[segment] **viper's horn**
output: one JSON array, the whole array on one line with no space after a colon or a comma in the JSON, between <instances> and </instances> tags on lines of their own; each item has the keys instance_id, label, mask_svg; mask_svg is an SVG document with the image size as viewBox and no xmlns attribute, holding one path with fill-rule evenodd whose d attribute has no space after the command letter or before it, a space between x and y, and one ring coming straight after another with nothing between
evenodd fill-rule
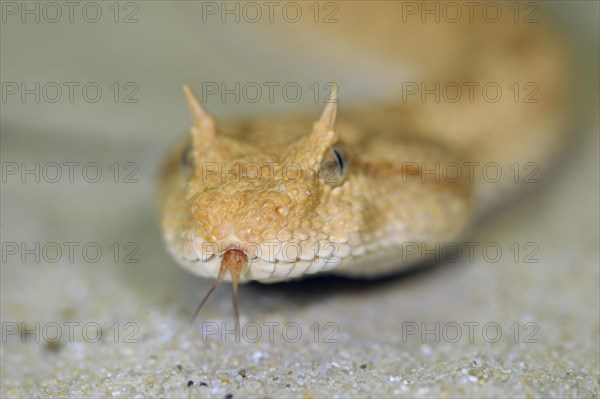
<instances>
[{"instance_id":1,"label":"viper's horn","mask_svg":"<svg viewBox=\"0 0 600 399\"><path fill-rule=\"evenodd\" d=\"M194 124L194 139L199 141L201 143L208 143L216 134L216 124L214 118L202 107L201 103L188 84L183 86L183 90L191 113Z\"/></svg>"},{"instance_id":2,"label":"viper's horn","mask_svg":"<svg viewBox=\"0 0 600 399\"><path fill-rule=\"evenodd\" d=\"M327 130L333 130L335 123L337 113L338 93L338 86L334 83L332 86L332 90L331 95L325 108L319 120L319 123L325 126Z\"/></svg>"}]
</instances>

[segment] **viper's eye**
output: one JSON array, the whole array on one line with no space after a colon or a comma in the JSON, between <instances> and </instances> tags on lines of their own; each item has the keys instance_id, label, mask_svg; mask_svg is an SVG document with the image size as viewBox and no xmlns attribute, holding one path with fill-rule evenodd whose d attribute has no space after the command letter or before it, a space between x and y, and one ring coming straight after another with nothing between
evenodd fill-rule
<instances>
[{"instance_id":1,"label":"viper's eye","mask_svg":"<svg viewBox=\"0 0 600 399\"><path fill-rule=\"evenodd\" d=\"M334 186L342 183L345 177L347 170L347 164L345 154L337 147L333 147L325 157L322 162L319 172L319 177L326 183Z\"/></svg>"},{"instance_id":2,"label":"viper's eye","mask_svg":"<svg viewBox=\"0 0 600 399\"><path fill-rule=\"evenodd\" d=\"M180 166L185 169L189 169L192 168L192 159L191 146L191 142L184 147L182 152L181 153L180 162Z\"/></svg>"}]
</instances>

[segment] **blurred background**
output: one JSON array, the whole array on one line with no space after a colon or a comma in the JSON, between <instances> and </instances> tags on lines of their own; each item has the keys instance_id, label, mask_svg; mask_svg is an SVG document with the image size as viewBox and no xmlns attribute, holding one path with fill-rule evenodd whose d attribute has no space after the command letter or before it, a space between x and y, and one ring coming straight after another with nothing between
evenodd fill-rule
<instances>
[{"instance_id":1,"label":"blurred background","mask_svg":"<svg viewBox=\"0 0 600 399\"><path fill-rule=\"evenodd\" d=\"M477 241L501 243L503 248L535 242L537 264L506 256L496 264L481 260L435 267L418 274L370 283L328 278L271 286L251 284L240 289L242 321L298 322L307 341L302 346L288 342L234 343L203 339L201 327L181 333L202 296L212 283L182 271L164 251L156 208L155 176L166 151L191 124L180 86L188 82L198 91L210 112L222 120L299 112L319 114L334 80L342 88L340 105L389 98L391 91L415 72L408 66L383 59L374 44L372 53L343 39L343 32L376 29L377 20L358 27L343 18L357 2L281 2L272 10L273 22L268 20L268 2L137 1L101 2L1 2L0 48L2 189L1 194L1 309L2 315L1 374L3 397L54 396L249 396L327 396L337 391L341 396L598 396L599 277L598 262L599 199L598 86L599 3L589 1L514 3L510 12L558 19L562 36L568 40L578 86L571 142L552 180L528 198L503 211L476 231ZM411 323L433 329L436 323L467 323L498 323L505 333L497 343L478 334L474 342L405 335ZM216 294L204 311L207 320L229 321L232 314L228 290ZM311 326L330 322L337 327L334 343L312 338ZM82 326L100 326L102 339L94 340ZM535 344L522 338L535 330ZM54 322L63 336L53 340ZM71 338L66 323L77 323ZM372 1L374 8L387 2Z\"/></svg>"}]
</instances>

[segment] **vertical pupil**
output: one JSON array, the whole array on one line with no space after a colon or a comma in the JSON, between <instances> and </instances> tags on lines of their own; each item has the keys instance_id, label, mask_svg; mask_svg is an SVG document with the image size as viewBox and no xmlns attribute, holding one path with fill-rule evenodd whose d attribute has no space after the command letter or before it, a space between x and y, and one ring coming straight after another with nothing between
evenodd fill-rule
<instances>
[{"instance_id":1,"label":"vertical pupil","mask_svg":"<svg viewBox=\"0 0 600 399\"><path fill-rule=\"evenodd\" d=\"M343 174L345 165L344 162L344 160L341 154L338 149L334 148L333 151L333 152L335 156L340 170L340 174Z\"/></svg>"}]
</instances>

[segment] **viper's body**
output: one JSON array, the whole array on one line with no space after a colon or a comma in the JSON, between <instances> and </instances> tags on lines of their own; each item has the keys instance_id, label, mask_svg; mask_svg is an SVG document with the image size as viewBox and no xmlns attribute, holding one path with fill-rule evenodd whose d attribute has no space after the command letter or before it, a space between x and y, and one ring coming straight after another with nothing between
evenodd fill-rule
<instances>
[{"instance_id":1,"label":"viper's body","mask_svg":"<svg viewBox=\"0 0 600 399\"><path fill-rule=\"evenodd\" d=\"M394 23L394 2L385 2L392 10L370 9L361 2L354 12L344 15L350 27L352 18L382 21L366 32L327 28L327 38L334 41L346 40L366 57L388 56L413 75L409 85L398 87L396 101L352 107L344 101L344 87L340 87L339 116L335 117L335 106L329 105L320 120L312 126L316 117L285 116L216 126L213 120L202 108L190 92L186 92L196 122L189 136L170 153L162 174L161 188L163 228L167 244L176 261L198 275L229 280L232 275L223 272L223 257L235 248L245 257L237 281L279 281L324 271L355 276L375 277L399 270L419 260L419 256L403 257L408 246L431 249L450 241L457 241L481 213L516 192L528 180L539 178L564 141L567 117L568 70L564 48L549 23L527 24L504 20L497 24L480 21L450 24ZM331 167L332 154L342 158L330 172L339 179L327 182L319 168ZM456 86L464 91L456 102ZM420 90L415 96L406 93L416 87Z\"/></svg>"}]
</instances>

